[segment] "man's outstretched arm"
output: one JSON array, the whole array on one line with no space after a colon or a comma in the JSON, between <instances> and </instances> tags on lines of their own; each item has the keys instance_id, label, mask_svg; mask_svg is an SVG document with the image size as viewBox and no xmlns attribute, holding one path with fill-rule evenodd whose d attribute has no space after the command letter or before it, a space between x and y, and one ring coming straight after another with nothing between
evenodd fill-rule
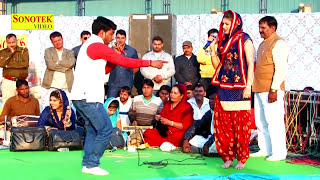
<instances>
[{"instance_id":1,"label":"man's outstretched arm","mask_svg":"<svg viewBox=\"0 0 320 180\"><path fill-rule=\"evenodd\" d=\"M128 68L133 68L146 67L150 66L161 69L163 65L166 62L161 60L155 61L146 60L130 58L122 56L113 51L111 48L106 45L102 43L94 43L90 45L89 45L87 50L87 54L90 58L94 60L103 59L107 61L108 61L106 69L106 71L111 70L117 65L119 65Z\"/></svg>"}]
</instances>

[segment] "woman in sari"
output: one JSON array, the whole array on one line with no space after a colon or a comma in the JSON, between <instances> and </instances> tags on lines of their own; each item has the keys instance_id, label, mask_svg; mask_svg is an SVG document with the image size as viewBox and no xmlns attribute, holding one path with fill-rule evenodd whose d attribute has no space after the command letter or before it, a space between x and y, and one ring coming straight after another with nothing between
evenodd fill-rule
<instances>
[{"instance_id":1,"label":"woman in sari","mask_svg":"<svg viewBox=\"0 0 320 180\"><path fill-rule=\"evenodd\" d=\"M45 108L42 112L38 121L38 126L50 126L50 129L67 130L75 130L76 117L74 112L69 105L69 101L64 91L60 89L59 89L52 92L51 91L49 103L50 105Z\"/></svg>"},{"instance_id":2,"label":"woman in sari","mask_svg":"<svg viewBox=\"0 0 320 180\"><path fill-rule=\"evenodd\" d=\"M212 41L210 46L212 50L211 57L212 63L216 71L212 79L212 84L219 86L217 97L215 100L214 129L217 150L224 163L221 168L227 168L233 165L234 158L237 158L237 162L236 169L242 169L249 156L250 125L251 107L250 103L251 93L251 87L253 78L254 60L254 48L250 36L242 31L242 20L239 14L231 10L227 10L224 14L218 35L218 46L217 53L214 49L214 46L217 41L217 38L210 37L208 41Z\"/></svg>"},{"instance_id":3,"label":"woman in sari","mask_svg":"<svg viewBox=\"0 0 320 180\"><path fill-rule=\"evenodd\" d=\"M185 84L178 84L173 86L170 95L170 99L165 103L160 115L156 115L157 125L161 122L162 126L166 126L164 134L158 130L160 129L147 129L144 134L144 138L147 143L151 146L155 146L160 147L161 150L166 151L172 150L177 147L181 147L183 142L183 137L185 133L194 122L193 117L193 110L191 106L187 101L187 90Z\"/></svg>"}]
</instances>

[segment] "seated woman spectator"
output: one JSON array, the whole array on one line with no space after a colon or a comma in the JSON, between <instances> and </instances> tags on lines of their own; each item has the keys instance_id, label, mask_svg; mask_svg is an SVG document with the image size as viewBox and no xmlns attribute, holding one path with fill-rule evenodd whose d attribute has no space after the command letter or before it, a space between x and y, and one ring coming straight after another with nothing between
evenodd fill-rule
<instances>
[{"instance_id":1,"label":"seated woman spectator","mask_svg":"<svg viewBox=\"0 0 320 180\"><path fill-rule=\"evenodd\" d=\"M184 84L173 85L170 95L170 101L167 101L159 115L156 116L156 120L162 124L167 127L168 130L164 133L159 129L147 129L144 134L144 138L147 143L151 146L160 146L160 150L167 151L175 149L177 147L181 147L183 143L183 138L185 133L190 127L194 123L193 116L193 110L191 106L187 101L187 90Z\"/></svg>"},{"instance_id":2,"label":"seated woman spectator","mask_svg":"<svg viewBox=\"0 0 320 180\"><path fill-rule=\"evenodd\" d=\"M118 100L116 98L112 97L111 97L107 99L104 105L111 121L113 129L112 135L108 144L107 149L111 149L115 147L119 148L123 148L125 145L128 138L128 136L126 132L121 133L122 126L121 124L121 120L119 114L119 108L120 104ZM120 139L118 138L121 137Z\"/></svg>"},{"instance_id":3,"label":"seated woman spectator","mask_svg":"<svg viewBox=\"0 0 320 180\"><path fill-rule=\"evenodd\" d=\"M50 94L50 99L49 103L50 105L45 108L42 112L38 121L38 126L49 126L52 128L60 130L75 130L76 118L75 113L71 108L69 105L69 101L67 97L65 91L59 89L54 91Z\"/></svg>"},{"instance_id":4,"label":"seated woman spectator","mask_svg":"<svg viewBox=\"0 0 320 180\"><path fill-rule=\"evenodd\" d=\"M112 124L112 127L115 128L115 127L121 130L122 129L121 125L121 121L119 115L119 101L113 97L109 97L104 104L104 106L106 109Z\"/></svg>"}]
</instances>

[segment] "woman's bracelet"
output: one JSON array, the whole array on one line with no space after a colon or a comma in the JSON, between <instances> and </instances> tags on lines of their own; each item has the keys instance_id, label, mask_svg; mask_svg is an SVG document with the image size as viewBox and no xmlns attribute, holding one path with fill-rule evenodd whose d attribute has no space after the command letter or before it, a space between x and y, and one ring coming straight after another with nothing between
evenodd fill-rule
<instances>
[{"instance_id":1,"label":"woman's bracelet","mask_svg":"<svg viewBox=\"0 0 320 180\"><path fill-rule=\"evenodd\" d=\"M173 121L171 121L171 126L173 126Z\"/></svg>"}]
</instances>

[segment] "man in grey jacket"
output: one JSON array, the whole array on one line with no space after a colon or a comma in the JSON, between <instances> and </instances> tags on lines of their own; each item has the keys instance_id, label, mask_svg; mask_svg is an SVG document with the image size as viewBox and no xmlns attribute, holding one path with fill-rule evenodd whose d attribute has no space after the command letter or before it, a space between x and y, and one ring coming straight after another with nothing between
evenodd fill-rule
<instances>
[{"instance_id":1,"label":"man in grey jacket","mask_svg":"<svg viewBox=\"0 0 320 180\"><path fill-rule=\"evenodd\" d=\"M50 38L52 43L54 47L47 48L45 51L45 60L47 68L44 75L42 86L43 87L49 90L49 92L58 89L62 89L68 94L71 90L74 78L72 69L75 63L74 51L64 48L63 47L63 39L61 33L56 31L50 34Z\"/></svg>"}]
</instances>

